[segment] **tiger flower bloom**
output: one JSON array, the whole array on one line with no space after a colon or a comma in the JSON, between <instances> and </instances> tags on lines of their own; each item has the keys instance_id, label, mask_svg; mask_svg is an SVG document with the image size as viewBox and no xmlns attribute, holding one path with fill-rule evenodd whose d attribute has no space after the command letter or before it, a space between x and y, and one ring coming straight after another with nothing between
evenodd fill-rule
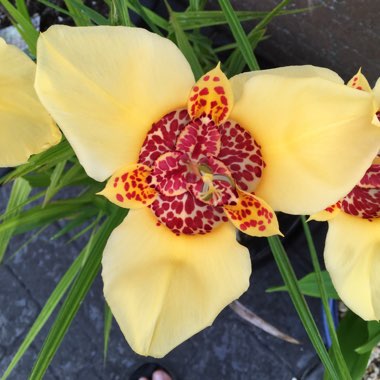
<instances>
[{"instance_id":1,"label":"tiger flower bloom","mask_svg":"<svg viewBox=\"0 0 380 380\"><path fill-rule=\"evenodd\" d=\"M229 81L218 66L195 81L190 66L178 48L170 41L143 29L123 27L80 27L53 26L39 37L36 91L42 102L58 123L89 176L99 181L109 180L102 195L119 206L132 209L122 224L112 232L104 252L102 273L105 297L129 344L139 354L160 357L194 334L212 323L219 312L248 288L251 266L248 250L236 242L236 227L251 236L269 236L280 232L274 210L296 214L316 212L337 201L354 186L368 167L378 147L379 129L374 125L375 103L372 94L348 89L336 74L326 69L309 66L293 67L239 75Z\"/></svg>"},{"instance_id":2,"label":"tiger flower bloom","mask_svg":"<svg viewBox=\"0 0 380 380\"><path fill-rule=\"evenodd\" d=\"M8 44L0 37L0 167L12 167L25 163L32 154L36 154L54 145L60 141L61 133L47 112L40 103L34 89L35 70L35 64L29 57L16 47Z\"/></svg>"},{"instance_id":3,"label":"tiger flower bloom","mask_svg":"<svg viewBox=\"0 0 380 380\"><path fill-rule=\"evenodd\" d=\"M353 189L338 202L332 206L319 213L312 215L310 219L320 221L328 221L329 226L325 245L324 256L326 268L330 274L333 284L344 303L359 316L365 320L380 320L380 158L378 155L363 176ZM349 81L348 86L373 94L377 100L378 108L377 116L380 117L380 79L372 91L366 79L360 71Z\"/></svg>"}]
</instances>

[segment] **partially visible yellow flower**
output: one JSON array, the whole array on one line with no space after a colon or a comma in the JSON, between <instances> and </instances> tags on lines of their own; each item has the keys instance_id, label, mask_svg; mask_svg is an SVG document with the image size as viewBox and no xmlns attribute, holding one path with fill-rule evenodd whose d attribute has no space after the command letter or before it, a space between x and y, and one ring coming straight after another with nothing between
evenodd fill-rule
<instances>
[{"instance_id":1,"label":"partially visible yellow flower","mask_svg":"<svg viewBox=\"0 0 380 380\"><path fill-rule=\"evenodd\" d=\"M329 227L325 245L324 255L326 267L329 272L336 290L343 301L348 307L365 320L380 320L380 158L376 157L372 164L358 184L344 197L340 201L321 212L312 215L310 219L320 221L328 221ZM360 71L348 82L348 86L370 93L374 93L377 100L378 107L375 118L380 119L380 79L372 91L366 79Z\"/></svg>"},{"instance_id":2,"label":"partially visible yellow flower","mask_svg":"<svg viewBox=\"0 0 380 380\"><path fill-rule=\"evenodd\" d=\"M58 122L89 176L101 181L111 177L103 194L119 206L135 208L112 234L105 249L103 263L104 293L115 317L132 348L140 354L160 357L192 335L212 323L218 313L247 289L251 270L249 252L236 242L233 225L252 235L265 236L278 232L273 209L297 214L316 212L337 201L355 185L369 165L379 146L380 130L372 124L376 106L373 95L346 87L338 76L329 70L310 66L286 68L236 76L229 81L218 67L206 74L196 83L188 63L173 42L141 29L122 27L97 27L75 28L56 26L41 35L38 44L37 92L42 102Z\"/></svg>"},{"instance_id":3,"label":"partially visible yellow flower","mask_svg":"<svg viewBox=\"0 0 380 380\"><path fill-rule=\"evenodd\" d=\"M19 165L25 163L32 154L36 154L58 143L61 138L61 134L55 124L41 104L38 99L34 89L35 65L31 59L14 46L7 44L4 40L0 38L0 167L10 167Z\"/></svg>"}]
</instances>

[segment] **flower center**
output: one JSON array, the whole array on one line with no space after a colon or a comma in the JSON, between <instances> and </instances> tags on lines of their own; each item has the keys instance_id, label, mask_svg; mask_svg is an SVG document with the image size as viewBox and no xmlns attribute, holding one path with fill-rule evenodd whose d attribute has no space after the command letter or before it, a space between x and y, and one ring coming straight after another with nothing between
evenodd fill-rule
<instances>
[{"instance_id":1,"label":"flower center","mask_svg":"<svg viewBox=\"0 0 380 380\"><path fill-rule=\"evenodd\" d=\"M159 121L153 125L146 138L139 155L139 163L151 168L149 183L158 193L157 199L149 206L160 222L164 224L177 234L203 234L209 232L219 223L227 221L222 206L235 205L238 198L237 187L248 192L252 192L260 179L264 165L259 146L248 132L235 122L230 120L217 126L211 118L204 116L191 120L186 110L177 110L166 115Z\"/></svg>"},{"instance_id":2,"label":"flower center","mask_svg":"<svg viewBox=\"0 0 380 380\"><path fill-rule=\"evenodd\" d=\"M373 164L367 171L359 183L349 194L345 196L341 202L341 207L343 211L351 215L357 216L366 219L371 219L380 217L380 164Z\"/></svg>"}]
</instances>

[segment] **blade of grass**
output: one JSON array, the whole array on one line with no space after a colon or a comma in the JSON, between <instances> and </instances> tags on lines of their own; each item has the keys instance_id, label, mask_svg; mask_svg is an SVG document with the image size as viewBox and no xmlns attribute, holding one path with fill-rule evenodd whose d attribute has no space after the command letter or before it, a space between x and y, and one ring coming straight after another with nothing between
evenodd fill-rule
<instances>
[{"instance_id":1,"label":"blade of grass","mask_svg":"<svg viewBox=\"0 0 380 380\"><path fill-rule=\"evenodd\" d=\"M105 301L104 310L104 348L103 352L104 360L104 365L105 363L107 358L109 342L110 332L111 332L113 316L111 311L107 303Z\"/></svg>"},{"instance_id":2,"label":"blade of grass","mask_svg":"<svg viewBox=\"0 0 380 380\"><path fill-rule=\"evenodd\" d=\"M27 181L19 177L14 183L12 189L9 199L6 211L7 217L5 217L5 221L10 218L17 218L20 213L22 209L17 206L24 203L28 198L31 191L31 187ZM0 263L2 262L4 255L14 231L15 227L10 229L9 229L0 235Z\"/></svg>"},{"instance_id":3,"label":"blade of grass","mask_svg":"<svg viewBox=\"0 0 380 380\"><path fill-rule=\"evenodd\" d=\"M84 264L74 282L67 297L58 314L38 356L31 373L29 380L37 380L42 379L48 367L63 339L70 325L98 272L100 268L103 250L111 233L122 221L127 213L127 210L116 208L112 214L106 220L96 233L88 253L87 259Z\"/></svg>"},{"instance_id":4,"label":"blade of grass","mask_svg":"<svg viewBox=\"0 0 380 380\"><path fill-rule=\"evenodd\" d=\"M244 30L239 21L238 17L235 12L229 0L219 0L219 4L223 12L230 27L232 33L246 62L250 70L254 71L260 69L256 59L253 52L251 45L247 36Z\"/></svg>"},{"instance_id":5,"label":"blade of grass","mask_svg":"<svg viewBox=\"0 0 380 380\"><path fill-rule=\"evenodd\" d=\"M326 370L334 380L341 380L342 378L336 369L327 351L310 310L299 288L297 279L292 266L288 258L285 250L278 236L268 237L269 244L278 268L286 286L288 287L290 296L305 329L318 355Z\"/></svg>"},{"instance_id":6,"label":"blade of grass","mask_svg":"<svg viewBox=\"0 0 380 380\"><path fill-rule=\"evenodd\" d=\"M151 20L150 14L147 13L144 8L140 3L139 0L128 0L128 4L129 3L133 6L135 11L145 22L153 32L161 36L162 36L162 34L160 30L156 25L152 19Z\"/></svg>"},{"instance_id":7,"label":"blade of grass","mask_svg":"<svg viewBox=\"0 0 380 380\"><path fill-rule=\"evenodd\" d=\"M84 5L83 0L64 0L64 2L67 8L70 13L71 17L77 26L87 26L92 24L90 19L85 13L81 11L80 6L80 5Z\"/></svg>"},{"instance_id":8,"label":"blade of grass","mask_svg":"<svg viewBox=\"0 0 380 380\"><path fill-rule=\"evenodd\" d=\"M36 44L39 33L35 28L29 17L25 17L23 7L21 11L19 10L7 0L0 0L0 3L5 9L9 15L11 20L13 24L18 30L26 43L27 44L31 54L34 56L36 55Z\"/></svg>"},{"instance_id":9,"label":"blade of grass","mask_svg":"<svg viewBox=\"0 0 380 380\"><path fill-rule=\"evenodd\" d=\"M88 216L92 216L97 210L93 203L93 197L85 199L84 198L61 201L57 201L49 204L45 207L37 206L17 215L3 221L0 225L0 234L12 230L14 234L19 234L47 224L50 224L58 219L88 213Z\"/></svg>"},{"instance_id":10,"label":"blade of grass","mask_svg":"<svg viewBox=\"0 0 380 380\"><path fill-rule=\"evenodd\" d=\"M126 1L124 0L111 0L110 13L110 21L112 25L118 25L133 26L132 22L131 21Z\"/></svg>"},{"instance_id":11,"label":"blade of grass","mask_svg":"<svg viewBox=\"0 0 380 380\"><path fill-rule=\"evenodd\" d=\"M23 176L33 171L35 171L45 165L50 166L54 166L63 160L67 160L73 157L74 153L68 142L65 140L57 145L37 155L33 156L29 159L28 163L22 165L16 168L11 172L0 179L0 184L8 182L18 177Z\"/></svg>"},{"instance_id":12,"label":"blade of grass","mask_svg":"<svg viewBox=\"0 0 380 380\"><path fill-rule=\"evenodd\" d=\"M202 67L199 62L198 58L193 49L185 33L182 29L176 18L175 12L173 12L170 6L166 0L165 1L169 14L170 18L170 23L174 31L174 32L178 46L189 62L193 72L196 80L197 80L203 75L203 71Z\"/></svg>"},{"instance_id":13,"label":"blade of grass","mask_svg":"<svg viewBox=\"0 0 380 380\"><path fill-rule=\"evenodd\" d=\"M323 308L326 316L328 327L332 342L332 350L334 358L344 379L351 380L351 376L345 361L343 357L338 338L336 333L335 326L330 310L326 288L322 277L320 264L319 263L317 254L313 239L307 222L305 216L301 216L302 223L310 254L319 290L321 297Z\"/></svg>"},{"instance_id":14,"label":"blade of grass","mask_svg":"<svg viewBox=\"0 0 380 380\"><path fill-rule=\"evenodd\" d=\"M67 161L63 160L63 161L59 162L54 169L50 177L50 184L47 188L45 193L45 197L43 203L43 208L47 204L56 193L58 189L57 185L61 177L66 165Z\"/></svg>"}]
</instances>

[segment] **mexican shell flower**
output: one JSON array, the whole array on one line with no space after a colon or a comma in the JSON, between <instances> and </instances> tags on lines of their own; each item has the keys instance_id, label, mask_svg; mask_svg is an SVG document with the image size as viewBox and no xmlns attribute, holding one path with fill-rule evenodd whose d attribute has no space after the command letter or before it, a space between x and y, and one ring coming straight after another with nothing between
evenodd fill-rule
<instances>
[{"instance_id":1,"label":"mexican shell flower","mask_svg":"<svg viewBox=\"0 0 380 380\"><path fill-rule=\"evenodd\" d=\"M61 135L59 130L39 101L34 89L35 63L16 47L8 44L0 37L0 167L10 167L19 165L25 163L32 154L36 154L54 145L60 141Z\"/></svg>"},{"instance_id":2,"label":"mexican shell flower","mask_svg":"<svg viewBox=\"0 0 380 380\"><path fill-rule=\"evenodd\" d=\"M122 27L98 27L76 28L56 26L41 35L38 44L38 62L36 89L41 101L57 121L89 176L99 181L109 180L102 194L119 206L132 209L122 224L114 230L104 251L103 266L104 295L129 344L140 354L161 357L189 337L212 323L218 313L247 289L252 266L247 249L236 242L234 226L253 236L267 236L279 232L274 210L295 213L316 212L337 201L355 185L369 165L378 147L379 130L372 124L375 109L373 95L347 88L336 74L328 70L311 66L286 68L258 73L247 73L228 80L218 66L196 81L186 59L172 42L142 29Z\"/></svg>"},{"instance_id":3,"label":"mexican shell flower","mask_svg":"<svg viewBox=\"0 0 380 380\"><path fill-rule=\"evenodd\" d=\"M362 178L353 189L336 204L310 218L321 221L327 220L329 225L325 246L324 256L326 267L329 272L336 290L343 301L348 307L365 320L380 320L380 157L376 157ZM348 85L371 94L372 91L366 79L359 71L351 80ZM380 82L379 79L373 91L377 100L378 108L377 116L380 117Z\"/></svg>"}]
</instances>

